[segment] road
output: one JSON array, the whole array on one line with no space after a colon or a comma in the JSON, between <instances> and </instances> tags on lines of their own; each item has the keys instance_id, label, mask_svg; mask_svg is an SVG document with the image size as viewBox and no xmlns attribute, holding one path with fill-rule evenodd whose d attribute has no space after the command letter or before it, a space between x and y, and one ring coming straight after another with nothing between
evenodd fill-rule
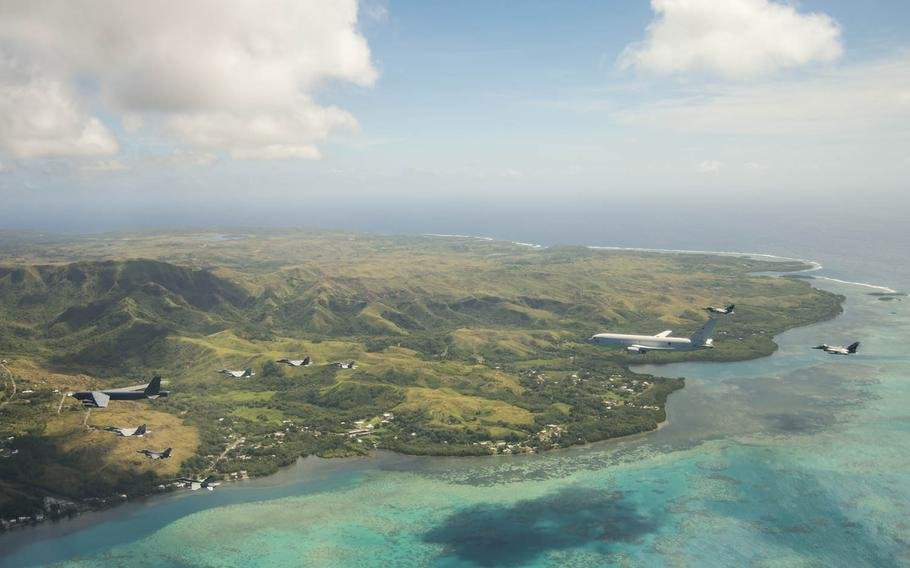
<instances>
[{"instance_id":1,"label":"road","mask_svg":"<svg viewBox=\"0 0 910 568\"><path fill-rule=\"evenodd\" d=\"M240 445L246 440L242 437L233 442L227 446L223 452L215 459L209 468L206 472L206 475L209 474L214 470L218 463L224 459L230 451L234 449Z\"/></svg>"}]
</instances>

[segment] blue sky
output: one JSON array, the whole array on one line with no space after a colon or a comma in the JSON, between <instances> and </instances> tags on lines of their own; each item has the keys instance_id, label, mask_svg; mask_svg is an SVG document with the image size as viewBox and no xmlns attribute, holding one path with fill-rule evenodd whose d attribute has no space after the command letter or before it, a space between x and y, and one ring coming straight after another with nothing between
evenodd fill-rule
<instances>
[{"instance_id":1,"label":"blue sky","mask_svg":"<svg viewBox=\"0 0 910 568\"><path fill-rule=\"evenodd\" d=\"M75 229L129 225L211 224L240 210L259 223L276 204L295 214L283 223L319 224L310 207L330 208L324 219L344 225L344 211L363 216L379 204L430 217L454 203L467 212L475 205L532 202L541 206L568 199L583 203L638 200L671 204L766 201L785 206L864 193L906 204L905 181L910 174L910 2L672 0L605 2L277 2L267 7L251 2L197 3L192 10L171 2L156 10L126 1L118 11L98 0L75 12L67 2L0 3L0 124L0 193L15 212L9 226L46 228L50 220ZM67 217L81 211L85 224Z\"/></svg>"}]
</instances>

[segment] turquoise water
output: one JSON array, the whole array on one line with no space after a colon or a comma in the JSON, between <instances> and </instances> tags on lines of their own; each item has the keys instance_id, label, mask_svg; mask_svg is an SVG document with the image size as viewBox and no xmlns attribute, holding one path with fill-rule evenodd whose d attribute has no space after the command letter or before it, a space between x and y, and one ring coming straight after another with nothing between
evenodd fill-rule
<instances>
[{"instance_id":1,"label":"turquoise water","mask_svg":"<svg viewBox=\"0 0 910 568\"><path fill-rule=\"evenodd\" d=\"M641 368L647 372L688 377L687 387L670 398L668 425L649 435L534 456L475 458L418 458L384 453L358 460L307 459L269 479L222 486L213 492L179 493L0 537L0 568L52 564L67 566L480 566L777 566L910 566L910 352L910 302L880 302L866 288L821 281L818 286L847 295L846 314L832 321L791 331L777 338L781 350L771 357L737 364L693 363ZM855 338L863 341L861 353L851 358L828 356L807 348L820 342L845 343Z\"/></svg>"}]
</instances>

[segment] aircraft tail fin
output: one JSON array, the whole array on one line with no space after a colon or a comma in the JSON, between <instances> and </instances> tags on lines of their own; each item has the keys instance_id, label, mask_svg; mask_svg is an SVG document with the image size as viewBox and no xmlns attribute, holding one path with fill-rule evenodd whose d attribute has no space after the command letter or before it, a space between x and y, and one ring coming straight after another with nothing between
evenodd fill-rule
<instances>
[{"instance_id":1,"label":"aircraft tail fin","mask_svg":"<svg viewBox=\"0 0 910 568\"><path fill-rule=\"evenodd\" d=\"M253 376L253 372L252 368L246 368L242 376L247 377Z\"/></svg>"},{"instance_id":2,"label":"aircraft tail fin","mask_svg":"<svg viewBox=\"0 0 910 568\"><path fill-rule=\"evenodd\" d=\"M143 424L138 427L133 435L136 436L141 436L146 434L147 430L147 424Z\"/></svg>"},{"instance_id":3,"label":"aircraft tail fin","mask_svg":"<svg viewBox=\"0 0 910 568\"><path fill-rule=\"evenodd\" d=\"M860 344L858 341L853 343L847 347L847 351L850 353L856 353Z\"/></svg>"},{"instance_id":4,"label":"aircraft tail fin","mask_svg":"<svg viewBox=\"0 0 910 568\"><path fill-rule=\"evenodd\" d=\"M709 318L700 328L696 330L690 338L693 345L702 346L709 344L711 336L717 323L716 318Z\"/></svg>"},{"instance_id":5,"label":"aircraft tail fin","mask_svg":"<svg viewBox=\"0 0 910 568\"><path fill-rule=\"evenodd\" d=\"M144 390L146 396L156 396L160 393L161 377L159 376L155 376L148 384Z\"/></svg>"},{"instance_id":6,"label":"aircraft tail fin","mask_svg":"<svg viewBox=\"0 0 910 568\"><path fill-rule=\"evenodd\" d=\"M309 356L306 356L303 361L303 365L305 366L310 364L311 361Z\"/></svg>"}]
</instances>

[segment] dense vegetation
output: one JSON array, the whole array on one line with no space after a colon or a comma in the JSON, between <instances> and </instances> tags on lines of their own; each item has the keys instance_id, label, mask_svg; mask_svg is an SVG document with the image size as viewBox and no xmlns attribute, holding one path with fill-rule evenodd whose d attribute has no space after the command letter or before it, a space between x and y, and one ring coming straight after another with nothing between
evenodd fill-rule
<instances>
[{"instance_id":1,"label":"dense vegetation","mask_svg":"<svg viewBox=\"0 0 910 568\"><path fill-rule=\"evenodd\" d=\"M20 393L12 397L12 381L3 382L0 435L18 454L0 459L0 506L10 513L28 509L46 495L77 498L146 493L178 474L260 475L305 455L353 455L377 447L412 453L472 455L537 451L651 430L664 420L666 399L683 381L636 375L628 370L628 362L690 359L737 360L771 353L773 334L838 314L841 299L798 280L749 275L756 271L801 269L798 263L768 263L745 258L596 251L578 247L542 249L472 239L396 237L268 231L254 235L113 235L59 239L45 237L0 239L0 357L8 359ZM705 320L704 305L736 301L736 315L723 319L715 335L716 349L683 354L650 353L641 357L589 345L584 340L596 331L689 333ZM144 382L154 372L166 377L172 397L152 402L124 402L86 416L74 401L60 398L67 391ZM152 432L144 440L118 438L97 428L109 425L135 426L141 419ZM152 463L134 450L174 446L173 460ZM301 368L279 366L276 358L311 356L315 364ZM255 368L254 378L235 379L215 373L222 368ZM341 369L334 362L354 360L357 369Z\"/></svg>"}]
</instances>

